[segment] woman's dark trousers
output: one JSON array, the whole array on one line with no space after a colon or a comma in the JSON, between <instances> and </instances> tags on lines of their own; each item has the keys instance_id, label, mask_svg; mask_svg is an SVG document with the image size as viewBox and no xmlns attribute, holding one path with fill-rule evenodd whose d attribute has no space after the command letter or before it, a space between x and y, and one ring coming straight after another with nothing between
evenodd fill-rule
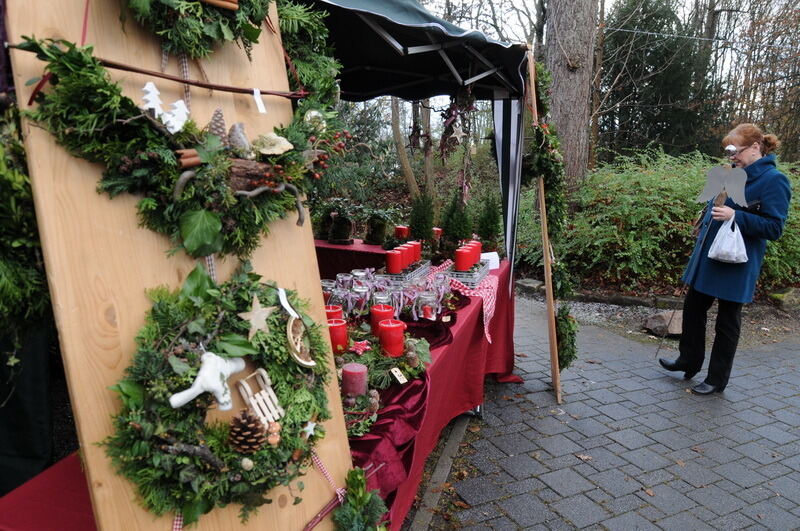
<instances>
[{"instance_id":1,"label":"woman's dark trousers","mask_svg":"<svg viewBox=\"0 0 800 531\"><path fill-rule=\"evenodd\" d=\"M709 367L705 382L722 390L727 386L740 334L742 303L718 299L718 313L715 325L715 335L711 352ZM705 357L705 339L707 319L707 313L716 298L690 288L684 300L683 310L682 333L679 344L679 364L685 367L687 372L700 370Z\"/></svg>"}]
</instances>

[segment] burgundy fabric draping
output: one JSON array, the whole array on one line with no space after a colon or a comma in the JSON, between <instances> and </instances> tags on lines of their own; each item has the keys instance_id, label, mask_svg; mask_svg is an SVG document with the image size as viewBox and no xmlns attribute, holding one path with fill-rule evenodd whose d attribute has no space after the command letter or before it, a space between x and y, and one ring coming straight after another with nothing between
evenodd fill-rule
<instances>
[{"instance_id":1,"label":"burgundy fabric draping","mask_svg":"<svg viewBox=\"0 0 800 531\"><path fill-rule=\"evenodd\" d=\"M418 380L382 394L383 408L375 430L364 437L365 442L351 441L355 464L365 464L364 459L376 464L387 463L370 480L370 488L381 488L391 505L389 515L392 531L400 529L417 493L427 457L436 446L441 430L456 416L483 403L484 377L491 374L499 381L522 381L512 373L514 364L513 334L514 324L514 299L505 287L509 285L510 265L504 260L498 269L489 273L499 277L496 309L490 325L493 341L490 345L484 336L482 304L478 297L471 297L471 303L458 311L456 323L450 328L453 338L452 343L431 349L432 362L427 371L425 380ZM95 527L88 489L76 454L59 462L0 499L0 531L92 531Z\"/></svg>"},{"instance_id":2,"label":"burgundy fabric draping","mask_svg":"<svg viewBox=\"0 0 800 531\"><path fill-rule=\"evenodd\" d=\"M326 240L315 240L315 247L320 275L324 279L334 279L337 273L349 272L353 269L366 268L382 268L385 264L385 251L381 246L365 244L359 239L354 239L354 243L350 245L329 244Z\"/></svg>"},{"instance_id":3,"label":"burgundy fabric draping","mask_svg":"<svg viewBox=\"0 0 800 531\"><path fill-rule=\"evenodd\" d=\"M60 461L32 479L0 498L0 531L92 531L96 529L89 492L77 452Z\"/></svg>"}]
</instances>

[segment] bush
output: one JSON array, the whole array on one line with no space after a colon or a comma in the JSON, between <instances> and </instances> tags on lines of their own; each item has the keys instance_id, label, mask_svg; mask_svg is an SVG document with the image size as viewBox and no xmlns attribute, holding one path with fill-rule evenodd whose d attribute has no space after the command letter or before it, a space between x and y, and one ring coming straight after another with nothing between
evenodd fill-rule
<instances>
[{"instance_id":1,"label":"bush","mask_svg":"<svg viewBox=\"0 0 800 531\"><path fill-rule=\"evenodd\" d=\"M611 287L627 290L658 292L670 292L680 286L680 278L695 242L692 233L692 223L702 206L694 201L704 185L706 171L718 161L697 153L676 157L654 150L646 150L635 155L623 157L590 173L573 198L573 209L557 252L566 266L580 279L582 288ZM769 244L760 283L762 288L772 289L800 283L800 200L795 194L782 238ZM535 187L524 191L522 197L517 256L522 266L539 268L541 261L541 243ZM780 169L789 176L796 191L800 178L797 167L781 163Z\"/></svg>"}]
</instances>

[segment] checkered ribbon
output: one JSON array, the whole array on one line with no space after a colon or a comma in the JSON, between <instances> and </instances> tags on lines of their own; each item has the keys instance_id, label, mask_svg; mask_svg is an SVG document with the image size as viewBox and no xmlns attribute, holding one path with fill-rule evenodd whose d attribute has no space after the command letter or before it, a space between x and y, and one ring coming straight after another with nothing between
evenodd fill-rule
<instances>
[{"instance_id":1,"label":"checkered ribbon","mask_svg":"<svg viewBox=\"0 0 800 531\"><path fill-rule=\"evenodd\" d=\"M484 322L484 334L488 342L492 344L492 340L489 328L492 318L495 312L496 302L496 295L498 287L498 277L494 275L489 275L475 288L469 288L461 282L455 279L451 278L450 283L451 288L458 291L464 295L481 297L483 302ZM447 260L440 265L431 269L429 277L445 270L453 263L452 260Z\"/></svg>"},{"instance_id":2,"label":"checkered ribbon","mask_svg":"<svg viewBox=\"0 0 800 531\"><path fill-rule=\"evenodd\" d=\"M179 60L179 66L182 78L188 81L189 77L189 62L188 57L185 53L181 53L178 58ZM184 102L186 105L187 109L191 109L191 94L190 90L191 88L189 84L183 84L184 92Z\"/></svg>"},{"instance_id":3,"label":"checkered ribbon","mask_svg":"<svg viewBox=\"0 0 800 531\"><path fill-rule=\"evenodd\" d=\"M344 499L346 494L346 489L337 487L332 477L324 465L324 464L316 452L312 448L311 455L313 463L318 470L325 478L333 488L335 492L340 504L344 503Z\"/></svg>"},{"instance_id":4,"label":"checkered ribbon","mask_svg":"<svg viewBox=\"0 0 800 531\"><path fill-rule=\"evenodd\" d=\"M214 256L212 255L208 255L204 257L206 265L207 271L209 275L216 284L217 281L217 275Z\"/></svg>"},{"instance_id":5,"label":"checkered ribbon","mask_svg":"<svg viewBox=\"0 0 800 531\"><path fill-rule=\"evenodd\" d=\"M172 531L182 531L183 527L184 521L182 514L183 513L177 513L173 521L172 527Z\"/></svg>"}]
</instances>

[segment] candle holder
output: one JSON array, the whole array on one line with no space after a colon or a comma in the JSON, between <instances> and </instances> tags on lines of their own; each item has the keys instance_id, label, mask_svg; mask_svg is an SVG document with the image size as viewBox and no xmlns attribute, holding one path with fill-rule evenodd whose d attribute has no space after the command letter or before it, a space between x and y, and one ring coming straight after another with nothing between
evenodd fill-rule
<instances>
[{"instance_id":1,"label":"candle holder","mask_svg":"<svg viewBox=\"0 0 800 531\"><path fill-rule=\"evenodd\" d=\"M319 282L321 282L322 291L323 295L324 303L327 304L331 296L333 291L336 287L336 281L328 279L323 279Z\"/></svg>"},{"instance_id":2,"label":"candle holder","mask_svg":"<svg viewBox=\"0 0 800 531\"><path fill-rule=\"evenodd\" d=\"M351 289L353 285L353 275L349 273L338 273L336 277L337 284L339 288L347 290Z\"/></svg>"},{"instance_id":3,"label":"candle holder","mask_svg":"<svg viewBox=\"0 0 800 531\"><path fill-rule=\"evenodd\" d=\"M434 320L436 319L438 303L436 293L432 291L423 291L418 294L415 303L415 320L421 319Z\"/></svg>"}]
</instances>

